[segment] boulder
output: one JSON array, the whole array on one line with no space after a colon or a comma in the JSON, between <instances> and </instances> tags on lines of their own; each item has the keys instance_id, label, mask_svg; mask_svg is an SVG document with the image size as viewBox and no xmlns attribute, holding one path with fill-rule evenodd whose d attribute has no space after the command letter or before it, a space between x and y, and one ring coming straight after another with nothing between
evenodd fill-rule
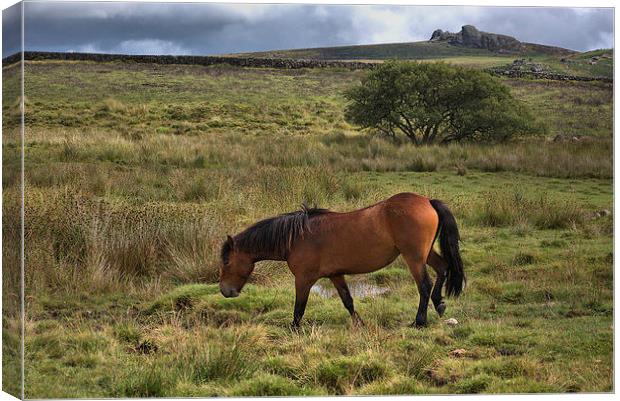
<instances>
[{"instance_id":1,"label":"boulder","mask_svg":"<svg viewBox=\"0 0 620 401\"><path fill-rule=\"evenodd\" d=\"M466 25L462 27L460 34L462 46L471 47L483 47L483 37L481 32L477 28L472 25Z\"/></svg>"},{"instance_id":2,"label":"boulder","mask_svg":"<svg viewBox=\"0 0 620 401\"><path fill-rule=\"evenodd\" d=\"M479 31L474 25L464 25L459 33L455 33L447 32L440 29L435 30L431 37L430 41L445 41L451 44L466 47L487 49L491 51L504 53L514 51L519 51L522 46L521 42L510 36Z\"/></svg>"}]
</instances>

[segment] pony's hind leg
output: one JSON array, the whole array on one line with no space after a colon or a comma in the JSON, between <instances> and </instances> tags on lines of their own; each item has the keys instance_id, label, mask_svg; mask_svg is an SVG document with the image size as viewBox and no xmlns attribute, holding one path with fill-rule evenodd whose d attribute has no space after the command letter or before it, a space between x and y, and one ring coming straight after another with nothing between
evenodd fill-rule
<instances>
[{"instance_id":1,"label":"pony's hind leg","mask_svg":"<svg viewBox=\"0 0 620 401\"><path fill-rule=\"evenodd\" d=\"M363 325L363 321L358 314L354 309L354 303L348 287L346 283L344 275L331 276L330 279L334 285L341 299L343 304L350 314L354 325Z\"/></svg>"},{"instance_id":2,"label":"pony's hind leg","mask_svg":"<svg viewBox=\"0 0 620 401\"><path fill-rule=\"evenodd\" d=\"M415 321L412 325L418 327L422 327L427 325L427 311L429 299L433 285L426 269L426 261L422 258L409 254L403 253L403 256L417 285L420 297L419 305Z\"/></svg>"},{"instance_id":3,"label":"pony's hind leg","mask_svg":"<svg viewBox=\"0 0 620 401\"><path fill-rule=\"evenodd\" d=\"M433 302L435 308L440 317L444 314L446 307L442 297L442 288L446 279L447 263L442 257L433 250L430 251L427 261L427 264L433 268L437 275L437 276L431 295L431 299Z\"/></svg>"}]
</instances>

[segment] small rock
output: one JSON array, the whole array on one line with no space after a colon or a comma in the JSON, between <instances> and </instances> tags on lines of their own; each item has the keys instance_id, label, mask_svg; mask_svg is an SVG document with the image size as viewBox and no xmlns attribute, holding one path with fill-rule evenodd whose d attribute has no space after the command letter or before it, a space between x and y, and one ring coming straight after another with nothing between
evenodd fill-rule
<instances>
[{"instance_id":1,"label":"small rock","mask_svg":"<svg viewBox=\"0 0 620 401\"><path fill-rule=\"evenodd\" d=\"M598 213L600 217L603 217L608 216L612 213L609 210L605 209L598 212Z\"/></svg>"},{"instance_id":2,"label":"small rock","mask_svg":"<svg viewBox=\"0 0 620 401\"><path fill-rule=\"evenodd\" d=\"M467 353L468 352L464 349L457 349L450 351L449 355L452 357L456 358L460 358L464 357Z\"/></svg>"},{"instance_id":3,"label":"small rock","mask_svg":"<svg viewBox=\"0 0 620 401\"><path fill-rule=\"evenodd\" d=\"M454 318L450 318L446 320L445 319L445 323L449 326L454 326L458 325L459 322Z\"/></svg>"}]
</instances>

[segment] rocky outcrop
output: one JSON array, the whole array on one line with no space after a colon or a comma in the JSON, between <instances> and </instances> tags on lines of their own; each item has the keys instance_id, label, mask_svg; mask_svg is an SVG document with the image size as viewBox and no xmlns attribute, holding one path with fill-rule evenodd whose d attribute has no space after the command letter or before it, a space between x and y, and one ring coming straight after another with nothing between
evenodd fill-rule
<instances>
[{"instance_id":1,"label":"rocky outcrop","mask_svg":"<svg viewBox=\"0 0 620 401\"><path fill-rule=\"evenodd\" d=\"M521 42L510 36L479 31L474 25L464 25L459 33L454 33L443 31L439 29L434 31L430 39L431 42L444 41L454 45L472 48L477 48L486 49L495 52L519 52L523 46Z\"/></svg>"}]
</instances>

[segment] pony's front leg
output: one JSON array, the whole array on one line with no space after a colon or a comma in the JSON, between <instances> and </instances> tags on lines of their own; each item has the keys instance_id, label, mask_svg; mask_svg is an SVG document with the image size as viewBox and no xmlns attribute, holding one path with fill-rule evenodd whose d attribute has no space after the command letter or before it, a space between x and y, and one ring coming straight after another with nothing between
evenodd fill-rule
<instances>
[{"instance_id":1,"label":"pony's front leg","mask_svg":"<svg viewBox=\"0 0 620 401\"><path fill-rule=\"evenodd\" d=\"M311 287L316 281L316 279L309 279L298 276L296 276L295 280L296 298L295 302L294 311L293 321L291 325L292 329L297 329L302 318L304 314L307 302Z\"/></svg>"},{"instance_id":2,"label":"pony's front leg","mask_svg":"<svg viewBox=\"0 0 620 401\"><path fill-rule=\"evenodd\" d=\"M354 305L353 300L348 287L346 283L344 275L331 276L330 279L334 285L340 297L343 304L350 314L352 319L353 324L357 326L363 326L363 322L358 313L354 309Z\"/></svg>"}]
</instances>

